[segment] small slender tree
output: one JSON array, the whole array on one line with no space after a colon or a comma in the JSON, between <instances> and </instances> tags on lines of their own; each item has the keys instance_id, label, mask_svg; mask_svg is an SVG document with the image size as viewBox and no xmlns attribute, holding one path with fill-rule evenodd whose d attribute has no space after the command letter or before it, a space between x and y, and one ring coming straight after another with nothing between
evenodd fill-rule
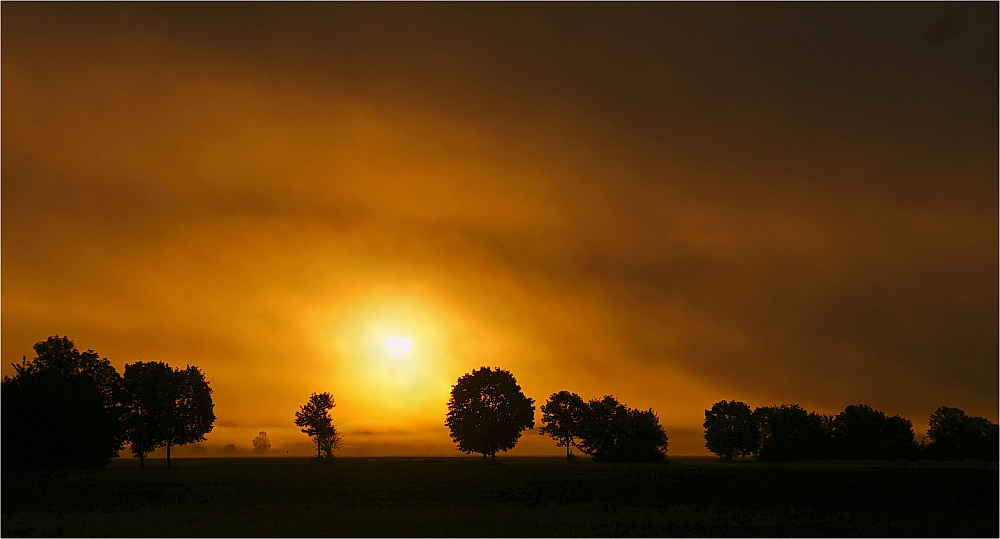
<instances>
[{"instance_id":1,"label":"small slender tree","mask_svg":"<svg viewBox=\"0 0 1000 539\"><path fill-rule=\"evenodd\" d=\"M545 405L541 407L543 414L542 420L543 425L539 430L539 434L553 437L559 447L566 447L567 461L572 461L573 457L571 447L576 446L583 433L583 424L588 411L587 405L578 394L562 391L552 394Z\"/></svg>"},{"instance_id":2,"label":"small slender tree","mask_svg":"<svg viewBox=\"0 0 1000 539\"><path fill-rule=\"evenodd\" d=\"M482 453L484 461L489 456L495 463L497 451L508 451L515 446L523 431L534 426L534 401L523 394L513 375L507 370L483 367L459 378L452 389L445 425L449 427L451 436L460 450L466 453Z\"/></svg>"},{"instance_id":3,"label":"small slender tree","mask_svg":"<svg viewBox=\"0 0 1000 539\"><path fill-rule=\"evenodd\" d=\"M333 396L325 392L320 394L313 393L310 397L308 402L300 407L300 411L295 413L295 425L302 427L301 431L311 437L316 444L318 458L332 458L334 449L340 448L342 444L342 437L333 424L329 412L335 405Z\"/></svg>"}]
</instances>

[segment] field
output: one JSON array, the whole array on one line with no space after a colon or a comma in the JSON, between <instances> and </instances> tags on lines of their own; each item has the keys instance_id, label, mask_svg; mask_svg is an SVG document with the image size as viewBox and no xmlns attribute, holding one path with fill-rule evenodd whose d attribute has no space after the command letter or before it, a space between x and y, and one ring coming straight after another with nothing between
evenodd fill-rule
<instances>
[{"instance_id":1,"label":"field","mask_svg":"<svg viewBox=\"0 0 1000 539\"><path fill-rule=\"evenodd\" d=\"M748 462L723 463L712 459L675 458L659 464L609 464L580 459L571 464L560 458L499 457L495 466L476 458L339 458L329 464L303 458L174 459L175 467L167 470L162 460L152 459L144 470L133 460L120 460L101 471L4 472L2 478L2 536L518 536L998 536L998 471L996 463L966 462L814 462L773 465Z\"/></svg>"}]
</instances>

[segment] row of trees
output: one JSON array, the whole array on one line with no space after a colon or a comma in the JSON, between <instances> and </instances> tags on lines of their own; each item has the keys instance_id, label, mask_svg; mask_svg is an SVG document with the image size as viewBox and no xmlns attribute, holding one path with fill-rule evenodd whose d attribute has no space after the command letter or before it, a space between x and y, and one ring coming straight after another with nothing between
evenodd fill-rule
<instances>
[{"instance_id":1,"label":"row of trees","mask_svg":"<svg viewBox=\"0 0 1000 539\"><path fill-rule=\"evenodd\" d=\"M90 350L81 353L67 337L54 336L33 346L37 357L14 364L15 374L2 380L3 435L9 439L32 442L4 445L3 464L5 468L32 467L103 467L128 444L144 467L144 457L156 448L167 447L168 466L172 446L204 441L204 435L211 431L215 418L210 386L198 368L173 369L163 362L137 362L127 365L122 377L107 359Z\"/></svg>"},{"instance_id":2,"label":"row of trees","mask_svg":"<svg viewBox=\"0 0 1000 539\"><path fill-rule=\"evenodd\" d=\"M560 447L566 447L568 461L573 459L571 447L576 447L596 460L611 461L661 461L665 456L668 440L653 409L643 411L629 408L610 395L585 402L578 394L562 391L552 395L542 408L543 416L540 434L552 437ZM445 424L459 449L466 453L479 453L495 462L497 451L508 451L515 446L523 431L534 427L534 400L524 395L512 374L506 370L483 367L459 378L452 390Z\"/></svg>"},{"instance_id":3,"label":"row of trees","mask_svg":"<svg viewBox=\"0 0 1000 539\"><path fill-rule=\"evenodd\" d=\"M942 407L930 416L929 443L921 444L916 443L911 421L897 415L891 416L862 404L848 406L837 415L821 415L807 411L797 404L759 407L753 410L745 403L737 401L721 401L705 412L704 433L707 449L727 460L737 457L753 457L765 461L781 461L837 458L844 459L912 459L927 457L942 459L973 458L997 460L997 426L984 418L968 416L961 409Z\"/></svg>"}]
</instances>

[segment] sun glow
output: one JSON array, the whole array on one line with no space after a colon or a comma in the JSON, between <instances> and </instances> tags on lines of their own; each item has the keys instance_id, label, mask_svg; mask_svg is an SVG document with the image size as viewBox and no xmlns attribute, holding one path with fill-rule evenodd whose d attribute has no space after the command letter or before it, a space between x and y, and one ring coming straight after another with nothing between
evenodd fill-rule
<instances>
[{"instance_id":1,"label":"sun glow","mask_svg":"<svg viewBox=\"0 0 1000 539\"><path fill-rule=\"evenodd\" d=\"M386 344L391 353L398 355L406 354L412 348L412 339L403 337L391 337L386 340Z\"/></svg>"}]
</instances>

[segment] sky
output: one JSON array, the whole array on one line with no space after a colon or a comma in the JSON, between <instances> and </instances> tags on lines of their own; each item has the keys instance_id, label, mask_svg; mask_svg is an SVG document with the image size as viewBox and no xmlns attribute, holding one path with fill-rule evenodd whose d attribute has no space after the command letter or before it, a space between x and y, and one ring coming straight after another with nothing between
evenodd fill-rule
<instances>
[{"instance_id":1,"label":"sky","mask_svg":"<svg viewBox=\"0 0 1000 539\"><path fill-rule=\"evenodd\" d=\"M994 3L442 3L102 3L4 3L2 9L2 373L48 335L68 335L80 349L94 349L119 369L137 360L200 366L213 388L217 421L204 446L214 453L229 443L245 454L258 431L267 431L274 454L311 454L310 441L291 422L313 391L335 395L334 422L346 436L342 455L458 455L444 423L449 390L459 376L483 365L509 369L537 406L562 389L593 399L609 393L633 408L655 409L670 439L668 455L704 455L703 411L723 398L760 406L792 402L828 415L860 402L910 419L920 440L930 414L944 404L998 421L998 5ZM527 430L511 455L561 454L552 440ZM384 345L391 336L412 338L412 351L396 357Z\"/></svg>"}]
</instances>

